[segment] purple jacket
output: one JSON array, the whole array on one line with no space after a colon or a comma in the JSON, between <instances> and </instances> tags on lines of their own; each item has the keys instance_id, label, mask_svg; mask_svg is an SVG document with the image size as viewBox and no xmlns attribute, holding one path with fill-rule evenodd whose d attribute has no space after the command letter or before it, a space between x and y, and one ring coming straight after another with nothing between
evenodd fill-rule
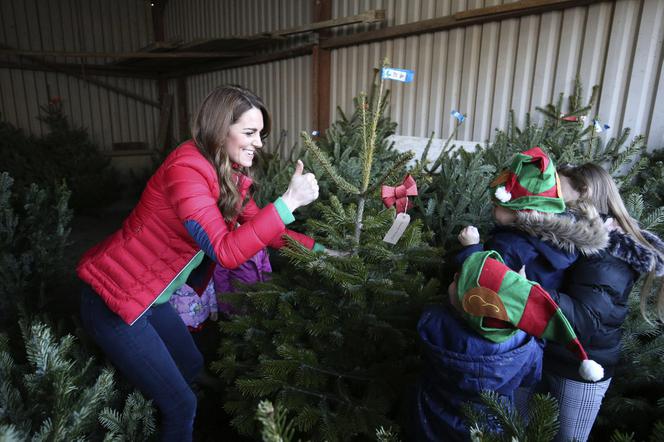
<instances>
[{"instance_id":1,"label":"purple jacket","mask_svg":"<svg viewBox=\"0 0 664 442\"><path fill-rule=\"evenodd\" d=\"M251 284L264 281L269 280L269 274L272 270L266 249L262 249L250 259L235 269L228 269L221 266L217 265L214 271L213 278L214 286L217 293L224 293L235 292L241 289L236 283L245 284ZM231 305L220 301L218 304L219 311L229 314L236 313ZM222 299L223 295L219 298Z\"/></svg>"}]
</instances>

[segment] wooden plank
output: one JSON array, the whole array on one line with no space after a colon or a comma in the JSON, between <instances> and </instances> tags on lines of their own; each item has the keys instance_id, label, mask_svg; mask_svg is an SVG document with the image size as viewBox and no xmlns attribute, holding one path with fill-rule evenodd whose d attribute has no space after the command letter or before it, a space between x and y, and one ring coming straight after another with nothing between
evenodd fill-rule
<instances>
[{"instance_id":1,"label":"wooden plank","mask_svg":"<svg viewBox=\"0 0 664 442\"><path fill-rule=\"evenodd\" d=\"M312 105L313 117L312 123L314 130L317 130L322 135L329 126L330 122L331 68L331 51L328 49L321 49L317 44L312 51L312 93L313 101ZM330 21L332 14L332 9L331 0L314 0L314 22L323 22ZM322 30L318 32L318 40L329 37L329 30Z\"/></svg>"},{"instance_id":2,"label":"wooden plank","mask_svg":"<svg viewBox=\"0 0 664 442\"><path fill-rule=\"evenodd\" d=\"M398 38L450 29L488 22L537 13L587 5L608 0L571 0L563 2L559 0L545 0L546 4L536 6L528 6L523 2L514 3L523 5L520 9L515 9L496 15L482 15L460 19L453 15L424 20L385 28L377 30L336 37L332 38L321 43L321 48L331 49L362 44L372 42Z\"/></svg>"},{"instance_id":3,"label":"wooden plank","mask_svg":"<svg viewBox=\"0 0 664 442\"><path fill-rule=\"evenodd\" d=\"M227 51L219 52L83 52L61 51L38 51L11 49L0 49L0 55L14 55L48 57L65 57L88 58L105 58L128 59L136 58L153 59L185 59L234 58L252 56L253 52L242 51L242 52Z\"/></svg>"},{"instance_id":4,"label":"wooden plank","mask_svg":"<svg viewBox=\"0 0 664 442\"><path fill-rule=\"evenodd\" d=\"M114 66L87 64L71 64L53 63L48 66L31 62L11 61L0 61L0 68L15 69L31 71L50 72L62 72L62 70L79 70L81 75L139 78L149 79L153 79L157 78L154 72L150 72L144 69Z\"/></svg>"},{"instance_id":5,"label":"wooden plank","mask_svg":"<svg viewBox=\"0 0 664 442\"><path fill-rule=\"evenodd\" d=\"M496 16L517 11L521 12L536 9L546 8L546 10L550 10L551 7L567 7L576 6L577 1L573 0L522 0L517 2L480 8L465 11L454 14L454 17L460 20L479 17L490 16Z\"/></svg>"},{"instance_id":6,"label":"wooden plank","mask_svg":"<svg viewBox=\"0 0 664 442\"><path fill-rule=\"evenodd\" d=\"M166 151L169 147L168 139L169 137L169 131L171 123L172 108L173 102L173 96L170 94L165 94L162 98L162 104L160 112L159 130L158 131L157 148Z\"/></svg>"},{"instance_id":7,"label":"wooden plank","mask_svg":"<svg viewBox=\"0 0 664 442\"><path fill-rule=\"evenodd\" d=\"M186 78L180 76L177 80L177 98L179 130L178 135L178 141L183 141L191 136L190 131L187 91Z\"/></svg>"},{"instance_id":8,"label":"wooden plank","mask_svg":"<svg viewBox=\"0 0 664 442\"><path fill-rule=\"evenodd\" d=\"M315 20L313 23L294 27L267 33L271 37L282 37L295 34L330 29L336 27L362 23L373 23L385 21L385 10L368 10L361 14L345 17L339 17L335 19L327 19ZM318 4L325 5L330 0L316 0L314 10L320 9ZM328 17L331 17L331 9Z\"/></svg>"}]
</instances>

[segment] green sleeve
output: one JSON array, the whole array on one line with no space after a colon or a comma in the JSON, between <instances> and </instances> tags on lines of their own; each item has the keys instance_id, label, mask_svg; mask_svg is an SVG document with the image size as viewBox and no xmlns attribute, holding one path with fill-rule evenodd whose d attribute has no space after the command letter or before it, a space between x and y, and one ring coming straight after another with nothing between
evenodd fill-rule
<instances>
[{"instance_id":1,"label":"green sleeve","mask_svg":"<svg viewBox=\"0 0 664 442\"><path fill-rule=\"evenodd\" d=\"M273 204L277 210L280 217L284 224L287 225L293 222L295 219L292 213L287 206L283 201L280 196Z\"/></svg>"}]
</instances>

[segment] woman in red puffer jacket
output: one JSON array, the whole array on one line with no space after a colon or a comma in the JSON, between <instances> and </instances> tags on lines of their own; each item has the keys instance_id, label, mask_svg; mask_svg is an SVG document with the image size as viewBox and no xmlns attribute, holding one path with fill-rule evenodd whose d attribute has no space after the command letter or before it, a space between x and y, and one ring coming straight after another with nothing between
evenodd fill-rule
<instances>
[{"instance_id":1,"label":"woman in red puffer jacket","mask_svg":"<svg viewBox=\"0 0 664 442\"><path fill-rule=\"evenodd\" d=\"M161 441L191 441L197 400L189 385L201 369L204 362L186 327L168 301L172 293L186 282L194 288L205 289L216 263L231 269L236 268L266 246L282 247L284 235L289 235L310 249L322 248L307 236L290 231L284 226L294 220L292 212L299 207L310 203L318 197L318 186L313 173L303 174L303 164L299 161L287 191L273 203L259 209L250 195L251 184L250 171L255 156L270 128L270 116L261 99L245 88L224 85L212 91L202 103L192 129L193 139L181 144L168 156L149 181L138 203L119 230L85 253L77 267L77 273L86 284L82 294L81 313L84 326L116 367L158 407L161 413Z\"/></svg>"}]
</instances>

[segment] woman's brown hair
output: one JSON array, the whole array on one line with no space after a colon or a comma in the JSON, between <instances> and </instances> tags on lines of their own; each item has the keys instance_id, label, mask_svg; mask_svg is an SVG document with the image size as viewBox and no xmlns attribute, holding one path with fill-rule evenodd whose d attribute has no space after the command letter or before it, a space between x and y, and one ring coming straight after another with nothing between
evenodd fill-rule
<instances>
[{"instance_id":1,"label":"woman's brown hair","mask_svg":"<svg viewBox=\"0 0 664 442\"><path fill-rule=\"evenodd\" d=\"M212 90L203 101L194 120L192 130L193 138L199 150L210 162L214 166L218 179L220 194L218 201L219 208L225 220L230 221L234 219L241 210L241 196L238 189L233 165L225 149L225 143L229 133L230 126L236 122L245 112L253 108L259 109L263 117L263 128L260 135L263 139L270 133L271 123L270 115L261 98L246 88L234 85L225 85ZM234 169L249 176L251 172L246 168Z\"/></svg>"},{"instance_id":2,"label":"woman's brown hair","mask_svg":"<svg viewBox=\"0 0 664 442\"><path fill-rule=\"evenodd\" d=\"M579 193L581 198L585 199L594 205L599 213L612 217L619 225L622 230L642 245L653 251L657 255L661 256L660 252L643 236L637 222L629 214L620 195L618 188L610 174L601 166L591 163L587 163L579 166L562 166L557 169L559 173L569 178L572 186ZM648 320L647 309L649 296L656 275L653 267L649 273L641 290L641 313ZM661 286L657 299L657 313L660 320L664 319L664 285Z\"/></svg>"}]
</instances>

